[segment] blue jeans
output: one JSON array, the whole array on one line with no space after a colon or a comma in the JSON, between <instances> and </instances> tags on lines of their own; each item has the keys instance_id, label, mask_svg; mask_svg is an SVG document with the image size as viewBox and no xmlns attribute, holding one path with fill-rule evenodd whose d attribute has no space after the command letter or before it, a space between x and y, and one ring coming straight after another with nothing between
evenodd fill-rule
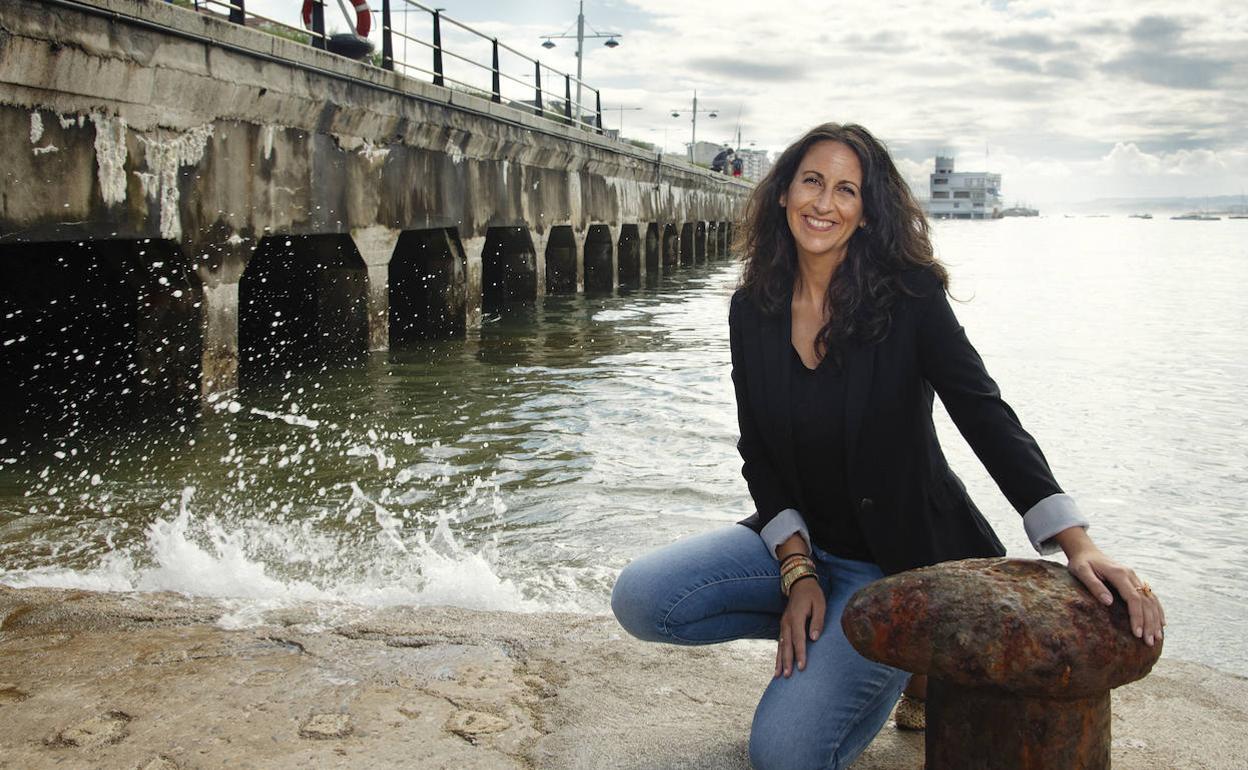
<instances>
[{"instance_id":1,"label":"blue jeans","mask_svg":"<svg viewBox=\"0 0 1248 770\"><path fill-rule=\"evenodd\" d=\"M751 762L758 770L845 768L866 748L883 725L910 676L905 672L865 659L854 650L841 630L840 617L849 598L861 587L883 576L875 564L838 558L815 547L813 556L828 604L824 631L816 642L807 642L806 670L772 679L755 711L749 745ZM756 533L744 526L734 525L682 540L634 560L621 573L612 592L612 609L619 622L631 635L643 640L687 645L708 644L744 638L776 639L786 600L779 588L779 564Z\"/></svg>"}]
</instances>

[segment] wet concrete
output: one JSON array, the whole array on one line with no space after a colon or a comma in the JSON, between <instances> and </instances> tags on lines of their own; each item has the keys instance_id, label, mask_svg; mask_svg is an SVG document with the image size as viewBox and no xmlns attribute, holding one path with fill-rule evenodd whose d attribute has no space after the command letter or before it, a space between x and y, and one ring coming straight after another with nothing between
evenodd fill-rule
<instances>
[{"instance_id":1,"label":"wet concrete","mask_svg":"<svg viewBox=\"0 0 1248 770\"><path fill-rule=\"evenodd\" d=\"M751 711L770 674L772 647L759 641L690 649L646 644L627 638L610 617L548 613L520 614L439 608L362 609L312 604L271 611L263 624L236 630L237 606L168 594L113 594L0 587L0 768L86 767L151 768L266 767L647 768L744 768ZM1113 761L1116 768L1238 768L1248 754L1248 681L1201 665L1162 660L1148 678L1113 692ZM889 725L855 766L860 770L922 767L923 735L898 732Z\"/></svg>"}]
</instances>

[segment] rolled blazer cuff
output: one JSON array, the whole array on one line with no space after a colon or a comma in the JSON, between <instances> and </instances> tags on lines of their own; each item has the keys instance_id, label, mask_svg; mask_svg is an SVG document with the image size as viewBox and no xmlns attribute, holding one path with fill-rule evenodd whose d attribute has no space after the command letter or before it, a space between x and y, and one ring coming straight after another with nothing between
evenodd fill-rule
<instances>
[{"instance_id":1,"label":"rolled blazer cuff","mask_svg":"<svg viewBox=\"0 0 1248 770\"><path fill-rule=\"evenodd\" d=\"M1080 512L1073 498L1065 493L1057 493L1044 498L1030 508L1023 516L1024 529L1033 546L1040 554L1045 555L1057 552L1060 548L1053 539L1056 534L1070 527L1081 526L1086 530L1091 524Z\"/></svg>"},{"instance_id":2,"label":"rolled blazer cuff","mask_svg":"<svg viewBox=\"0 0 1248 770\"><path fill-rule=\"evenodd\" d=\"M809 532L802 516L796 509L788 508L778 513L759 533L773 558L777 558L777 548L797 532L806 543L808 553L812 551Z\"/></svg>"}]
</instances>

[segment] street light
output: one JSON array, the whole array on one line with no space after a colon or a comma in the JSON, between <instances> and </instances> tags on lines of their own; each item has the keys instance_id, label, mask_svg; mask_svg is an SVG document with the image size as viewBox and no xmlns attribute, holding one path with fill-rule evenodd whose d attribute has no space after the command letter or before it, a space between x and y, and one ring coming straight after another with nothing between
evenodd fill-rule
<instances>
[{"instance_id":1,"label":"street light","mask_svg":"<svg viewBox=\"0 0 1248 770\"><path fill-rule=\"evenodd\" d=\"M632 107L627 107L622 105L620 106L604 108L604 111L617 110L619 111L619 131L622 132L623 118L623 111L627 110L632 111L637 111L642 110L645 108L636 106Z\"/></svg>"},{"instance_id":2,"label":"street light","mask_svg":"<svg viewBox=\"0 0 1248 770\"><path fill-rule=\"evenodd\" d=\"M692 115L691 121L692 125L691 141L689 149L689 160L693 162L695 157L696 137L696 126L697 116L699 112L706 112L710 118L717 118L718 109L707 109L698 107L696 91L695 90L693 98L691 111ZM674 118L680 117L680 112L677 110L673 110L670 115Z\"/></svg>"},{"instance_id":3,"label":"street light","mask_svg":"<svg viewBox=\"0 0 1248 770\"><path fill-rule=\"evenodd\" d=\"M583 52L584 39L606 38L605 46L612 49L621 45L616 39L623 36L619 33L600 33L590 25L593 34L585 34L586 23L583 12L583 0L578 4L578 15L576 25L577 30L576 35L569 35L566 30L563 34L540 36L545 39L541 47L552 50L556 45L554 39L576 39L577 43L576 57L577 65L576 122L580 124L581 115Z\"/></svg>"}]
</instances>

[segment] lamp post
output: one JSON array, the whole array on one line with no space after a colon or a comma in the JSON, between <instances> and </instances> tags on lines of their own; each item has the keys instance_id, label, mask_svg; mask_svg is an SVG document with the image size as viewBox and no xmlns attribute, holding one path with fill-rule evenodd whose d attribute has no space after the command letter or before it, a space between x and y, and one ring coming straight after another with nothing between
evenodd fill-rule
<instances>
[{"instance_id":1,"label":"lamp post","mask_svg":"<svg viewBox=\"0 0 1248 770\"><path fill-rule=\"evenodd\" d=\"M692 163L695 158L696 136L696 126L697 116L699 112L706 112L710 118L717 118L718 109L714 109L698 108L698 101L696 91L694 93L691 112L692 116L691 121L692 125L691 138L691 142L689 148L689 159ZM670 115L675 118L681 117L679 110L673 110Z\"/></svg>"},{"instance_id":2,"label":"lamp post","mask_svg":"<svg viewBox=\"0 0 1248 770\"><path fill-rule=\"evenodd\" d=\"M652 128L646 129L651 132L663 131L663 136L662 153L667 154L668 133L670 129L668 127L658 128Z\"/></svg>"},{"instance_id":3,"label":"lamp post","mask_svg":"<svg viewBox=\"0 0 1248 770\"><path fill-rule=\"evenodd\" d=\"M618 38L623 36L619 33L600 33L591 26L592 34L585 34L586 21L583 12L583 0L578 5L578 15L576 25L577 31L575 35L569 35L566 30L563 34L541 36L544 40L541 46L549 50L555 47L554 39L576 39L577 43L576 57L577 67L576 123L580 125L581 111L583 59L583 45L585 39L607 38L604 46L612 49L619 46Z\"/></svg>"},{"instance_id":4,"label":"lamp post","mask_svg":"<svg viewBox=\"0 0 1248 770\"><path fill-rule=\"evenodd\" d=\"M624 110L635 111L643 110L643 107L628 107L620 105L619 106L604 108L607 110L615 110L619 111L619 126L618 131L622 133L623 119L623 114Z\"/></svg>"}]
</instances>

